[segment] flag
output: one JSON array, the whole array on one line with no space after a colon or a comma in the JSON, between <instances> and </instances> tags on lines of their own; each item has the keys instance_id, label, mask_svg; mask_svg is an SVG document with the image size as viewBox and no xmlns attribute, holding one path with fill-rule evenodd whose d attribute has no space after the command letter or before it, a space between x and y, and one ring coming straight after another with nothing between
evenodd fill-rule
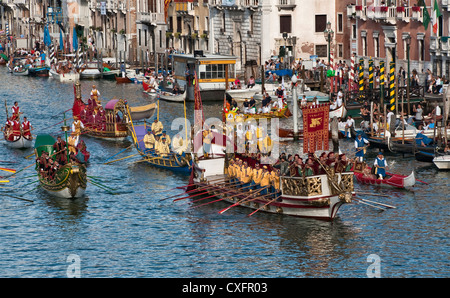
<instances>
[{"instance_id":1,"label":"flag","mask_svg":"<svg viewBox=\"0 0 450 298\"><path fill-rule=\"evenodd\" d=\"M438 33L438 20L441 15L438 4L437 0L435 0L434 5L434 6L432 14L432 19L433 33L436 34Z\"/></svg>"},{"instance_id":2,"label":"flag","mask_svg":"<svg viewBox=\"0 0 450 298\"><path fill-rule=\"evenodd\" d=\"M329 148L329 104L321 104L319 105L311 106L302 108L303 116L304 140L303 149L303 153L313 153L318 150L323 150L327 151Z\"/></svg>"},{"instance_id":3,"label":"flag","mask_svg":"<svg viewBox=\"0 0 450 298\"><path fill-rule=\"evenodd\" d=\"M49 32L48 26L47 24L44 28L44 43L47 47L50 46L51 42L51 38Z\"/></svg>"},{"instance_id":4,"label":"flag","mask_svg":"<svg viewBox=\"0 0 450 298\"><path fill-rule=\"evenodd\" d=\"M419 0L419 1L418 5L422 7L423 7L423 23L425 30L427 30L429 22L430 22L430 16L426 7L424 0Z\"/></svg>"},{"instance_id":5,"label":"flag","mask_svg":"<svg viewBox=\"0 0 450 298\"><path fill-rule=\"evenodd\" d=\"M168 11L171 0L164 0L164 10L165 22L167 22L168 16Z\"/></svg>"},{"instance_id":6,"label":"flag","mask_svg":"<svg viewBox=\"0 0 450 298\"><path fill-rule=\"evenodd\" d=\"M60 30L60 42L59 40L60 45L59 46L61 51L65 50L64 49L64 46L63 37L61 29Z\"/></svg>"},{"instance_id":7,"label":"flag","mask_svg":"<svg viewBox=\"0 0 450 298\"><path fill-rule=\"evenodd\" d=\"M76 28L74 25L73 30L73 49L76 53L78 49L78 40L77 35Z\"/></svg>"}]
</instances>

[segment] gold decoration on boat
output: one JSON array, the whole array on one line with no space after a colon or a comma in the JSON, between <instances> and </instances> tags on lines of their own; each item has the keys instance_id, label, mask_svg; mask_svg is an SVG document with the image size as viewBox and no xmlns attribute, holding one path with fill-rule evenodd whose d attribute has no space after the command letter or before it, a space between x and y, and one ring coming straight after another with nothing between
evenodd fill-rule
<instances>
[{"instance_id":1,"label":"gold decoration on boat","mask_svg":"<svg viewBox=\"0 0 450 298\"><path fill-rule=\"evenodd\" d=\"M354 191L353 176L354 176L353 173L348 173L350 174L341 174L341 179L340 186L343 190L347 192L351 192Z\"/></svg>"}]
</instances>

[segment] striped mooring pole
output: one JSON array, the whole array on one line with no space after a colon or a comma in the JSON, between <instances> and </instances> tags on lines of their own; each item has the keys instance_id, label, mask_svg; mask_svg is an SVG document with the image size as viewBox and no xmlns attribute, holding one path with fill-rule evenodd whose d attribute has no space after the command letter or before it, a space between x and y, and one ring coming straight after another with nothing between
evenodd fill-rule
<instances>
[{"instance_id":1,"label":"striped mooring pole","mask_svg":"<svg viewBox=\"0 0 450 298\"><path fill-rule=\"evenodd\" d=\"M384 61L380 61L380 99L382 104L384 104L384 96L385 78L385 63Z\"/></svg>"},{"instance_id":2,"label":"striped mooring pole","mask_svg":"<svg viewBox=\"0 0 450 298\"><path fill-rule=\"evenodd\" d=\"M390 68L389 87L389 93L390 107L389 107L391 111L394 111L396 106L395 85L395 63L396 62L392 61L390 63Z\"/></svg>"},{"instance_id":3,"label":"striped mooring pole","mask_svg":"<svg viewBox=\"0 0 450 298\"><path fill-rule=\"evenodd\" d=\"M364 59L362 58L360 58L359 63L359 90L360 92L364 91Z\"/></svg>"},{"instance_id":4,"label":"striped mooring pole","mask_svg":"<svg viewBox=\"0 0 450 298\"><path fill-rule=\"evenodd\" d=\"M369 60L369 88L372 89L374 88L373 75L373 60L371 57Z\"/></svg>"}]
</instances>

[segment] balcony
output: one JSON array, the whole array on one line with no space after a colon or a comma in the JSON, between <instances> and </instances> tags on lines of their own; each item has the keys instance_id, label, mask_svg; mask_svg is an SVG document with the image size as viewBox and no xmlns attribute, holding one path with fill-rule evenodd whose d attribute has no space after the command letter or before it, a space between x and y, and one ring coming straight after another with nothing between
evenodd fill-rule
<instances>
[{"instance_id":1,"label":"balcony","mask_svg":"<svg viewBox=\"0 0 450 298\"><path fill-rule=\"evenodd\" d=\"M443 10L450 11L450 1L448 0L442 0L441 5L441 7Z\"/></svg>"},{"instance_id":2,"label":"balcony","mask_svg":"<svg viewBox=\"0 0 450 298\"><path fill-rule=\"evenodd\" d=\"M113 0L108 0L106 3L106 9L109 11L117 10L117 5L118 7L117 1Z\"/></svg>"},{"instance_id":3,"label":"balcony","mask_svg":"<svg viewBox=\"0 0 450 298\"><path fill-rule=\"evenodd\" d=\"M154 26L161 25L165 24L164 13L156 13L142 12L138 12L136 22L140 23L147 24Z\"/></svg>"},{"instance_id":4,"label":"balcony","mask_svg":"<svg viewBox=\"0 0 450 298\"><path fill-rule=\"evenodd\" d=\"M296 5L295 0L278 0L278 4L276 6L278 9L278 11L285 10L289 10L293 11L295 9Z\"/></svg>"},{"instance_id":5,"label":"balcony","mask_svg":"<svg viewBox=\"0 0 450 298\"><path fill-rule=\"evenodd\" d=\"M378 22L382 22L390 24L396 24L397 21L401 21L405 22L416 21L422 22L423 18L423 8L418 6L409 7L403 6L397 6L399 7L391 6L371 6L355 5L347 5L347 17L351 19L352 18L357 18L365 21L365 20L369 19ZM286 1L291 1L289 0L283 0Z\"/></svg>"}]
</instances>

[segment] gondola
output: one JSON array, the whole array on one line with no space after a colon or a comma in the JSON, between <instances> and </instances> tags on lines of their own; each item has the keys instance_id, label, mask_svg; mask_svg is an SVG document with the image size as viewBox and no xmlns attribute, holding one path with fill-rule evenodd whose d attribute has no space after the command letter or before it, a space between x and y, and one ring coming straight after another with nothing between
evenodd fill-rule
<instances>
[{"instance_id":1,"label":"gondola","mask_svg":"<svg viewBox=\"0 0 450 298\"><path fill-rule=\"evenodd\" d=\"M72 199L80 198L84 196L87 185L87 181L86 166L77 160L69 158L69 162L66 164L59 167L53 175L53 179L46 176L40 168L39 160L45 150L51 158L56 153L53 146L56 140L51 136L47 134L41 134L37 136L34 148L37 161L36 164L36 169L40 185L45 191L51 195L59 198Z\"/></svg>"},{"instance_id":2,"label":"gondola","mask_svg":"<svg viewBox=\"0 0 450 298\"><path fill-rule=\"evenodd\" d=\"M6 134L4 132L4 136L6 143L7 146L14 149L22 149L31 148L33 144L33 140L32 137L30 137L28 138L21 134L19 138L15 140L11 140L7 138Z\"/></svg>"},{"instance_id":3,"label":"gondola","mask_svg":"<svg viewBox=\"0 0 450 298\"><path fill-rule=\"evenodd\" d=\"M50 66L32 66L28 69L29 71L29 76L45 77L49 77Z\"/></svg>"},{"instance_id":4,"label":"gondola","mask_svg":"<svg viewBox=\"0 0 450 298\"><path fill-rule=\"evenodd\" d=\"M115 79L117 84L126 83L132 83L132 80L126 76L124 77L120 76L116 76Z\"/></svg>"}]
</instances>

